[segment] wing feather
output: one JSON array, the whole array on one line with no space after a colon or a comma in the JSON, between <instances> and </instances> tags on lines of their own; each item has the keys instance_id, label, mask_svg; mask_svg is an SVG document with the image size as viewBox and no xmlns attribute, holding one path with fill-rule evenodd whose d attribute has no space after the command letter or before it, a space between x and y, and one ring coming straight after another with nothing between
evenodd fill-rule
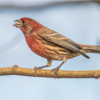
<instances>
[{"instance_id":1,"label":"wing feather","mask_svg":"<svg viewBox=\"0 0 100 100\"><path fill-rule=\"evenodd\" d=\"M65 48L71 51L76 52L82 54L84 57L89 58L85 53L82 52L81 49L83 48L75 42L66 37L52 30L51 30L50 29L47 31L47 30L44 31L44 30L41 33L40 32L37 32L38 35L43 39L47 41L51 42L62 47ZM48 32L49 31L49 32Z\"/></svg>"}]
</instances>

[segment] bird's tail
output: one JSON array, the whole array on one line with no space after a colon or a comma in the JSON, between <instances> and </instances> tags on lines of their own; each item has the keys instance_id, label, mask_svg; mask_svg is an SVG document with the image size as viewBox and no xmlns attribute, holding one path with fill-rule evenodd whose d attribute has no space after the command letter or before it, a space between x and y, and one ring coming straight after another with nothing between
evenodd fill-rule
<instances>
[{"instance_id":1,"label":"bird's tail","mask_svg":"<svg viewBox=\"0 0 100 100\"><path fill-rule=\"evenodd\" d=\"M83 52L86 53L99 53L100 55L100 46L90 45L86 45L78 44L83 47Z\"/></svg>"}]
</instances>

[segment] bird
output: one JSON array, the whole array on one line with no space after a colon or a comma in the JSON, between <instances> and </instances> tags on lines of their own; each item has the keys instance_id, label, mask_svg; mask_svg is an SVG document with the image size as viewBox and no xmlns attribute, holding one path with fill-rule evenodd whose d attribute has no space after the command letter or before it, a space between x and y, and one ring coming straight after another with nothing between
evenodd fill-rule
<instances>
[{"instance_id":1,"label":"bird","mask_svg":"<svg viewBox=\"0 0 100 100\"><path fill-rule=\"evenodd\" d=\"M80 55L81 55L88 59L91 58L85 53L99 53L100 55L100 46L92 45L87 45L79 44L68 38L53 30L46 27L35 20L31 18L24 17L20 19L13 21L15 22L14 25L15 27L20 28L23 33L24 36L27 44L32 51L38 55L47 59L47 65L39 67L34 67L35 71L35 76L36 74L37 69L39 69L39 70L46 67L50 67L53 59L54 60L62 61L62 63L57 67L51 70L54 71L54 77L56 76L61 66L69 59L71 59Z\"/></svg>"}]
</instances>

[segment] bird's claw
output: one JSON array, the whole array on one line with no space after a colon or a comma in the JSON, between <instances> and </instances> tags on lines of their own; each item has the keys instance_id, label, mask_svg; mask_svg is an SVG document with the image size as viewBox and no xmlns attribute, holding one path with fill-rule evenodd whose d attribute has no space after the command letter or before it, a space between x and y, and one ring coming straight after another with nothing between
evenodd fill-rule
<instances>
[{"instance_id":1,"label":"bird's claw","mask_svg":"<svg viewBox=\"0 0 100 100\"><path fill-rule=\"evenodd\" d=\"M58 72L59 68L59 67L55 68L51 70L54 71L54 80Z\"/></svg>"},{"instance_id":2,"label":"bird's claw","mask_svg":"<svg viewBox=\"0 0 100 100\"><path fill-rule=\"evenodd\" d=\"M40 68L41 69L43 68L35 67L34 68L35 72L35 76L36 76L36 72L38 68L40 72Z\"/></svg>"}]
</instances>

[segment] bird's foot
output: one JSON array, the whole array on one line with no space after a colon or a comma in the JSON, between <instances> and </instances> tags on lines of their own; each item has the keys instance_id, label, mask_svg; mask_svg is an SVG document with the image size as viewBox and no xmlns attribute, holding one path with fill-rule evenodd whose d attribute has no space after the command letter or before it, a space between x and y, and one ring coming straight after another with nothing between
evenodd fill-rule
<instances>
[{"instance_id":1,"label":"bird's foot","mask_svg":"<svg viewBox=\"0 0 100 100\"><path fill-rule=\"evenodd\" d=\"M36 67L34 67L35 72L35 76L36 76L36 72L38 68L39 70L39 71L43 68L48 67L48 65L44 65L46 66Z\"/></svg>"},{"instance_id":2,"label":"bird's foot","mask_svg":"<svg viewBox=\"0 0 100 100\"><path fill-rule=\"evenodd\" d=\"M59 67L55 68L51 70L54 71L54 80L59 70Z\"/></svg>"},{"instance_id":3,"label":"bird's foot","mask_svg":"<svg viewBox=\"0 0 100 100\"><path fill-rule=\"evenodd\" d=\"M35 72L35 76L36 76L36 72L39 68L39 72L41 68L42 69L41 67L34 67Z\"/></svg>"}]
</instances>

